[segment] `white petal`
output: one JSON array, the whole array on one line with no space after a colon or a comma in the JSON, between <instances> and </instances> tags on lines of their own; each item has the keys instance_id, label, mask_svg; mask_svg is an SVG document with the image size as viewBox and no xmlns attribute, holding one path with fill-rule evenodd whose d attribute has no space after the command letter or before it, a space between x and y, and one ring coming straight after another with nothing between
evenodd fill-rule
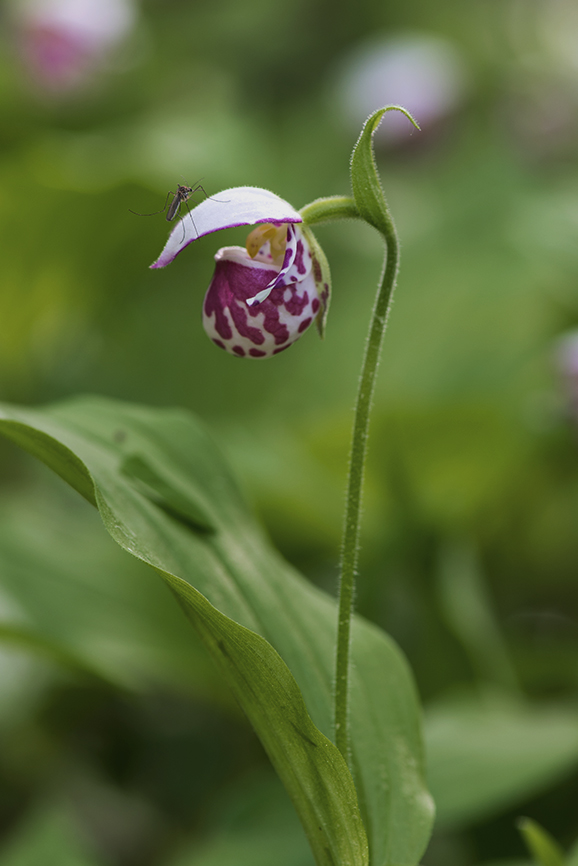
<instances>
[{"instance_id":1,"label":"white petal","mask_svg":"<svg viewBox=\"0 0 578 866\"><path fill-rule=\"evenodd\" d=\"M181 219L172 231L160 256L150 268L161 268L173 261L177 254L196 239L213 232L236 226L252 225L268 222L276 224L302 222L302 217L290 204L268 190L255 187L237 187L221 191L200 203ZM187 202L182 207L187 208Z\"/></svg>"}]
</instances>

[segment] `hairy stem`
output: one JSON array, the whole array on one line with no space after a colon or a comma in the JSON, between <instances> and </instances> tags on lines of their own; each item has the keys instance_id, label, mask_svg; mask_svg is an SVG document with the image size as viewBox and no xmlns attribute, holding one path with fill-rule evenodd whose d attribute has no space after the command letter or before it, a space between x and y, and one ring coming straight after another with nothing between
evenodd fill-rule
<instances>
[{"instance_id":1,"label":"hairy stem","mask_svg":"<svg viewBox=\"0 0 578 866\"><path fill-rule=\"evenodd\" d=\"M358 565L362 491L370 415L376 377L391 299L395 286L399 261L399 247L396 230L391 218L388 213L386 224L382 229L387 248L385 265L373 311L360 379L355 410L348 479L345 518L343 536L339 602L335 684L335 742L345 759L349 760L349 731L348 714L351 624L356 571Z\"/></svg>"},{"instance_id":2,"label":"hairy stem","mask_svg":"<svg viewBox=\"0 0 578 866\"><path fill-rule=\"evenodd\" d=\"M303 207L300 211L305 224L311 225L328 222L339 219L359 219L360 215L353 199L347 196L333 196L318 199Z\"/></svg>"}]
</instances>

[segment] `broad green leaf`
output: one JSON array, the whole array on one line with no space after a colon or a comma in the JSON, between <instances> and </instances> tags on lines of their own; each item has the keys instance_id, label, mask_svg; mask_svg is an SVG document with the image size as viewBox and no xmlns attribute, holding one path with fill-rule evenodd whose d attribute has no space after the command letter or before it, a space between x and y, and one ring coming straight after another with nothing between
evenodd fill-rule
<instances>
[{"instance_id":1,"label":"broad green leaf","mask_svg":"<svg viewBox=\"0 0 578 866\"><path fill-rule=\"evenodd\" d=\"M363 862L363 837L349 775L331 743L320 734L330 735L335 616L335 602L300 577L271 549L248 512L215 447L194 419L186 412L152 410L97 398L84 398L37 411L3 407L0 429L9 437L41 458L46 447L46 462L88 498L96 501L106 527L120 545L158 570L176 594L218 662L232 688L263 741L302 818L319 862L328 862L327 846L336 862ZM431 802L424 783L419 706L410 671L398 649L380 630L357 618L353 632L352 729L354 774L359 802L368 832L373 864L416 864L428 841L432 818ZM311 721L306 712L297 687L303 692Z\"/></svg>"},{"instance_id":2,"label":"broad green leaf","mask_svg":"<svg viewBox=\"0 0 578 866\"><path fill-rule=\"evenodd\" d=\"M102 524L94 510L80 500L55 499L37 484L34 491L0 501L0 642L15 646L71 668L105 680L115 686L135 690L149 689L153 684L175 687L210 699L227 700L227 690L219 687L212 662L162 584L150 568L125 554L102 529Z\"/></svg>"},{"instance_id":3,"label":"broad green leaf","mask_svg":"<svg viewBox=\"0 0 578 866\"><path fill-rule=\"evenodd\" d=\"M457 827L478 821L499 810L522 802L570 772L578 763L578 714L563 708L533 707L490 693L480 697L468 696L441 701L426 711L425 730L429 784L436 803L438 825L445 827Z\"/></svg>"},{"instance_id":4,"label":"broad green leaf","mask_svg":"<svg viewBox=\"0 0 578 866\"><path fill-rule=\"evenodd\" d=\"M223 617L189 586L167 575L182 601L188 602L189 613L196 622L198 629L227 672L233 671L232 685L241 703L247 710L287 785L292 792L309 830L327 824L321 843L327 845L324 836L335 837L335 830L343 823L354 843L349 851L337 850L333 840L333 854L337 861L360 862L359 852L351 851L357 841L355 837L355 795L348 775L331 756L333 748L315 729L307 717L294 681L276 653L272 652L263 639ZM348 814L340 817L335 814L335 800ZM125 460L120 468L123 476L130 478ZM110 519L114 519L103 502L103 508ZM155 475L154 468L148 475L147 482ZM348 789L344 795L342 777ZM311 789L303 793L304 782ZM156 490L154 500L157 505L157 495L163 495ZM304 816L304 802L309 811ZM142 480L143 473L139 472L138 482ZM188 508L185 516L190 525ZM331 797L334 790L339 796ZM315 809L319 802L323 808ZM280 741L286 748L279 748ZM313 844L319 846L314 837Z\"/></svg>"},{"instance_id":5,"label":"broad green leaf","mask_svg":"<svg viewBox=\"0 0 578 866\"><path fill-rule=\"evenodd\" d=\"M221 614L196 590L183 580L165 572L165 578L175 593L195 627L216 660L240 705L245 710L291 797L303 823L318 864L342 863L362 864L367 862L367 843L359 814L354 786L345 763L333 745L312 723L296 682L282 659L264 638Z\"/></svg>"},{"instance_id":6,"label":"broad green leaf","mask_svg":"<svg viewBox=\"0 0 578 866\"><path fill-rule=\"evenodd\" d=\"M530 818L524 817L518 820L517 825L523 837L529 851L532 855L537 866L563 866L565 860L563 851L555 839L536 822Z\"/></svg>"}]
</instances>

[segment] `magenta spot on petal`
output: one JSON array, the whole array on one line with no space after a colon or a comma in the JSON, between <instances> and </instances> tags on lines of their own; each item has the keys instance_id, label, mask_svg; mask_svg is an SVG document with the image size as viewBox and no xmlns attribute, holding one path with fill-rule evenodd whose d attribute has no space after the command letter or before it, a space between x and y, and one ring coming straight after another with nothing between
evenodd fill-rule
<instances>
[{"instance_id":1,"label":"magenta spot on petal","mask_svg":"<svg viewBox=\"0 0 578 866\"><path fill-rule=\"evenodd\" d=\"M264 301L249 308L249 314L254 317L262 313L264 318L262 327L265 331L273 336L277 346L289 339L289 329L279 320L279 307L284 306L284 295L285 287L281 286L273 290L269 296Z\"/></svg>"},{"instance_id":2,"label":"magenta spot on petal","mask_svg":"<svg viewBox=\"0 0 578 866\"><path fill-rule=\"evenodd\" d=\"M223 259L218 261L213 279L206 295L204 306L205 317L212 320L210 331L215 340L220 337L230 347L233 341L236 345L228 350L240 356L250 353L252 357L262 357L271 353L262 346L271 342L279 349L287 349L292 333L295 337L295 328L301 324L299 334L311 323L311 316L302 324L299 320L312 310L316 312L320 305L318 298L313 298L299 281L286 285L280 285L273 289L265 300L249 307L246 301L268 286L274 272L257 268L234 261ZM281 315L286 313L297 320L290 326L281 321ZM262 354L251 353L248 344L261 348ZM290 300L284 301L287 293Z\"/></svg>"},{"instance_id":3,"label":"magenta spot on petal","mask_svg":"<svg viewBox=\"0 0 578 866\"><path fill-rule=\"evenodd\" d=\"M300 316L309 302L309 294L305 291L301 297L297 293L295 283L289 287L293 293L289 301L285 303L285 307L290 314L296 316Z\"/></svg>"},{"instance_id":4,"label":"magenta spot on petal","mask_svg":"<svg viewBox=\"0 0 578 866\"><path fill-rule=\"evenodd\" d=\"M311 317L308 317L301 322L298 328L298 333L302 333L308 328L311 323L312 319Z\"/></svg>"},{"instance_id":5,"label":"magenta spot on petal","mask_svg":"<svg viewBox=\"0 0 578 866\"><path fill-rule=\"evenodd\" d=\"M219 347L223 349L225 349L226 348L224 343L220 340L215 338L212 338L214 343Z\"/></svg>"},{"instance_id":6,"label":"magenta spot on petal","mask_svg":"<svg viewBox=\"0 0 578 866\"><path fill-rule=\"evenodd\" d=\"M226 285L223 285L223 281L218 279L218 268L207 292L204 303L204 313L209 318L215 312L215 330L225 339L229 339L234 336L224 311L226 306L222 297L226 289Z\"/></svg>"},{"instance_id":7,"label":"magenta spot on petal","mask_svg":"<svg viewBox=\"0 0 578 866\"><path fill-rule=\"evenodd\" d=\"M248 319L247 315L248 309L244 301L240 301L233 297L229 303L229 308L234 324L239 335L246 338L256 345L260 345L266 340L260 328L256 327L252 327L248 325Z\"/></svg>"},{"instance_id":8,"label":"magenta spot on petal","mask_svg":"<svg viewBox=\"0 0 578 866\"><path fill-rule=\"evenodd\" d=\"M251 268L228 261L220 261L217 265L213 279L205 297L204 310L206 317L215 314L214 328L223 339L231 339L234 335L225 312L228 309L238 336L246 338L256 345L260 345L266 340L260 328L249 326L245 301L260 289L265 287L270 277L270 271L255 271Z\"/></svg>"},{"instance_id":9,"label":"magenta spot on petal","mask_svg":"<svg viewBox=\"0 0 578 866\"><path fill-rule=\"evenodd\" d=\"M304 246L302 240L298 240L296 248L296 253L294 263L297 269L298 273L305 274L307 270L303 259L304 257Z\"/></svg>"},{"instance_id":10,"label":"magenta spot on petal","mask_svg":"<svg viewBox=\"0 0 578 866\"><path fill-rule=\"evenodd\" d=\"M248 354L252 357L258 358L266 356L266 352L253 348L250 348Z\"/></svg>"},{"instance_id":11,"label":"magenta spot on petal","mask_svg":"<svg viewBox=\"0 0 578 866\"><path fill-rule=\"evenodd\" d=\"M284 306L288 313L294 316L300 316L309 302L309 296L306 290L300 297L297 292L297 287L300 283L293 283L286 286L279 286L273 290L267 299L259 306L254 306L255 313L260 309L271 310L267 306L268 302L275 307L279 307ZM292 292L288 301L285 301L285 293L288 289ZM265 330L272 332L267 324L267 315L266 313ZM278 320L278 311L269 312ZM286 327L287 336L278 342L283 342L289 335Z\"/></svg>"},{"instance_id":12,"label":"magenta spot on petal","mask_svg":"<svg viewBox=\"0 0 578 866\"><path fill-rule=\"evenodd\" d=\"M286 345L276 349L273 351L273 355L279 354L281 352L288 348L293 343L290 343Z\"/></svg>"}]
</instances>

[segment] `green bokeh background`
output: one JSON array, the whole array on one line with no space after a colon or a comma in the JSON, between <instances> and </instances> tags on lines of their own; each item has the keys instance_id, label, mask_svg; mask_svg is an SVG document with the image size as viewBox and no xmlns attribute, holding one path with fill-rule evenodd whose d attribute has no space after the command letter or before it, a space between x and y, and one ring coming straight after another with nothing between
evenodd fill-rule
<instances>
[{"instance_id":1,"label":"green bokeh background","mask_svg":"<svg viewBox=\"0 0 578 866\"><path fill-rule=\"evenodd\" d=\"M201 328L201 306L218 246L244 242L243 230L203 238L163 271L148 271L167 237L164 217L138 218L128 211L155 211L177 182L201 180L209 195L236 185L264 186L299 207L322 195L348 194L348 160L360 129L347 120L338 88L348 57L367 42L412 33L442 36L461 54L468 88L460 108L398 144L378 144L378 165L402 242L401 272L380 371L370 443L358 608L393 634L411 660L422 696L433 715L480 694L494 704L523 701L529 712L575 713L578 678L578 439L555 360L556 339L578 325L578 18L571 0L464 0L289 4L143 1L137 27L96 80L75 94L50 95L27 77L5 9L0 75L0 398L31 405L87 391L159 406L185 405L208 422L279 550L318 584L335 593L348 445L358 372L382 255L380 237L359 223L320 227L317 234L331 263L334 295L324 342L310 331L290 351L264 363L233 358L213 347ZM290 866L309 863L307 848L253 736L159 586L104 539L96 517L43 470L1 443L0 609L4 650L0 660L0 866L59 863L181 866L284 861ZM513 822L521 811L539 820L567 847L578 837L578 741L541 774L459 815L459 792L440 823L425 862L460 866L526 856ZM38 647L19 645L10 626L46 615L55 630L75 629L110 664L104 680L92 679ZM62 587L79 577L103 607L81 624ZM122 600L136 579L144 582L142 619ZM505 714L497 729L516 743L516 720ZM50 579L52 611L38 602ZM539 763L540 741L521 760Z\"/></svg>"}]
</instances>

